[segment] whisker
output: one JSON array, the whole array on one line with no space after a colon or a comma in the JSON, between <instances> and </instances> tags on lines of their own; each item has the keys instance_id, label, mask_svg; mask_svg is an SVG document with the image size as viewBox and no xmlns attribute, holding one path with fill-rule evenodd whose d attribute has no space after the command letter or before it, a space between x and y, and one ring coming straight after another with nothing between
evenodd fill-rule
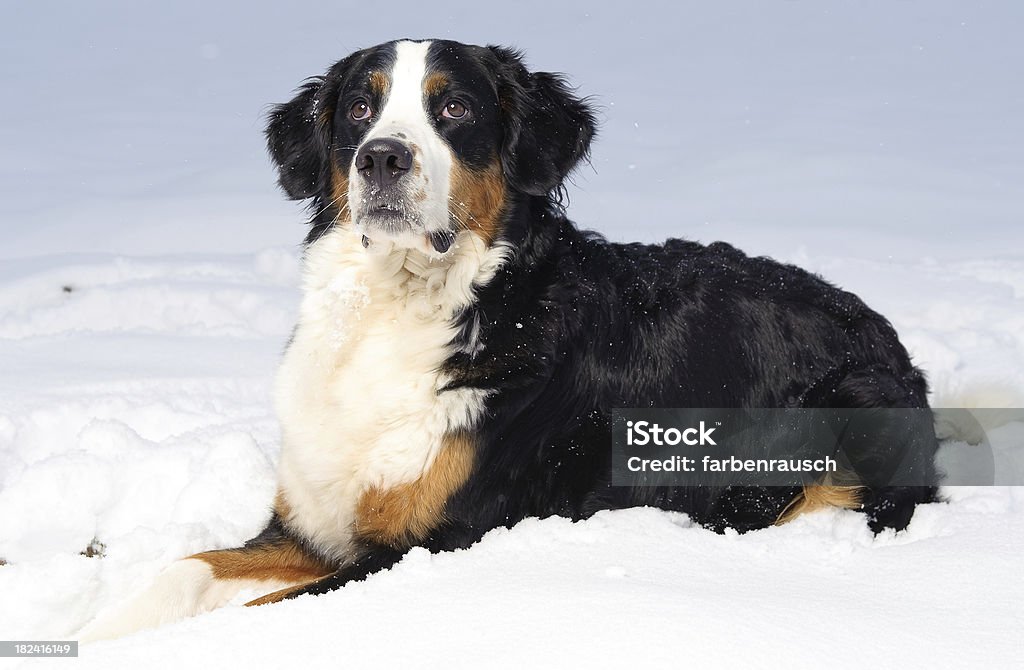
<instances>
[{"instance_id":1,"label":"whisker","mask_svg":"<svg viewBox=\"0 0 1024 670\"><path fill-rule=\"evenodd\" d=\"M449 201L456 207L461 210L466 218L473 220L476 218L470 210L462 203L457 201L451 196L449 196ZM453 216L455 216L457 221L463 225L466 230L471 230L471 228L466 221L460 218L453 212L451 212Z\"/></svg>"},{"instance_id":2,"label":"whisker","mask_svg":"<svg viewBox=\"0 0 1024 670\"><path fill-rule=\"evenodd\" d=\"M345 211L349 209L349 203L346 201L344 205L339 210L335 217L327 224L316 238L308 244L311 246L317 242L337 225L340 221L340 217Z\"/></svg>"},{"instance_id":3,"label":"whisker","mask_svg":"<svg viewBox=\"0 0 1024 670\"><path fill-rule=\"evenodd\" d=\"M322 207L312 216L315 218L325 212L325 211L339 200L348 195L345 193L339 195L329 202Z\"/></svg>"}]
</instances>

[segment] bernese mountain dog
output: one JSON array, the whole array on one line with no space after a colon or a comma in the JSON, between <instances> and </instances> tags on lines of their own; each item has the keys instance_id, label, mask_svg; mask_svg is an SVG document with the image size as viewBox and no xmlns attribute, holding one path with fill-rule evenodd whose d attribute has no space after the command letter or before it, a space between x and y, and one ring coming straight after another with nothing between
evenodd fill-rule
<instances>
[{"instance_id":1,"label":"bernese mountain dog","mask_svg":"<svg viewBox=\"0 0 1024 670\"><path fill-rule=\"evenodd\" d=\"M745 255L726 243L703 244L675 239L660 245L616 244L577 228L563 212L563 183L587 154L596 129L594 111L556 74L529 71L517 51L441 40L401 40L355 52L300 88L295 98L272 109L266 135L281 187L291 199L310 201L312 215L303 258L303 295L298 322L280 366L274 394L282 432L277 498L267 528L242 547L204 552L172 564L143 594L104 613L81 633L84 639L111 637L205 611L254 592L263 594L248 605L327 592L395 565L412 546L436 552L469 547L489 531L531 517L586 518L598 511L644 505L682 512L712 530L763 528L825 504L861 510L872 530L906 528L918 503L935 500L934 433L906 453L924 486L877 486L824 480L813 486L612 486L611 421L615 408L927 408L926 383L888 321L852 295L799 268ZM889 443L861 443L853 461L860 476L896 457Z\"/></svg>"}]
</instances>

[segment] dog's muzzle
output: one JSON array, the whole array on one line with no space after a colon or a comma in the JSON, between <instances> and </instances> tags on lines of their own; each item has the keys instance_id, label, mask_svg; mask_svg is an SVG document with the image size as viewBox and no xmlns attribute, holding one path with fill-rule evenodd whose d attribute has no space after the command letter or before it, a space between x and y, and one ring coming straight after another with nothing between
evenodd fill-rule
<instances>
[{"instance_id":1,"label":"dog's muzzle","mask_svg":"<svg viewBox=\"0 0 1024 670\"><path fill-rule=\"evenodd\" d=\"M393 235L425 235L430 246L437 252L443 254L449 250L455 241L455 233L447 229L431 231L424 224L419 202L420 197L415 195L421 187L413 176L414 172L415 158L411 147L400 139L393 137L382 137L367 140L357 151L353 165L361 180L358 217L363 233L362 244L369 248L376 234Z\"/></svg>"}]
</instances>

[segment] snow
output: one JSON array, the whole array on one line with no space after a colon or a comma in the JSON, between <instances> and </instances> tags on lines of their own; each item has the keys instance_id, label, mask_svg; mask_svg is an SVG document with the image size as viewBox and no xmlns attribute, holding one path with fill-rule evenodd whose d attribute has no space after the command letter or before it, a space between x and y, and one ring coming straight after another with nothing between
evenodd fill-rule
<instances>
[{"instance_id":1,"label":"snow","mask_svg":"<svg viewBox=\"0 0 1024 670\"><path fill-rule=\"evenodd\" d=\"M603 122L592 163L574 178L572 218L617 240L720 239L802 265L859 294L891 319L918 363L929 372L935 404L1022 407L1024 398L1024 89L1013 85L1024 52L1017 39L1024 8L1015 3L904 2L882 6L844 3L680 3L671 10L638 2L613 7L525 2L502 14L473 3L389 8L383 22L372 4L207 3L190 0L159 7L128 2L56 3L42 0L0 8L0 77L4 81L0 202L0 559L0 639L69 639L94 613L136 591L170 561L198 550L236 545L258 532L270 512L278 434L270 403L270 382L297 312L301 208L280 196L263 149L261 119L269 103L285 101L298 83L354 48L401 36L437 36L521 46L535 68L565 71L600 107ZM860 515L834 510L747 535L714 535L680 516L649 509L604 513L582 523L537 518L492 533L471 550L441 555L413 552L394 569L325 596L254 609L235 607L120 640L84 647L75 667L275 666L380 663L434 667L670 664L761 667L781 665L1007 667L1023 663L1019 632L1024 621L1024 488L946 488L948 503L920 508L908 532L871 537ZM1024 444L1024 424L1018 421L989 431L1003 443ZM103 544L103 558L79 555L95 540Z\"/></svg>"}]
</instances>

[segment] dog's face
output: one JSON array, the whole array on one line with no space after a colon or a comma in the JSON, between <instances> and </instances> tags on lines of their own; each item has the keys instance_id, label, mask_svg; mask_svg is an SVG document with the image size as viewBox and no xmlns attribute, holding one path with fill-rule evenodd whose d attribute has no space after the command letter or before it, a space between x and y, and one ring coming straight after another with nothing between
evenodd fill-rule
<instances>
[{"instance_id":1,"label":"dog's face","mask_svg":"<svg viewBox=\"0 0 1024 670\"><path fill-rule=\"evenodd\" d=\"M333 66L325 76L305 85L293 100L274 109L266 132L271 155L279 169L281 185L292 199L312 198L319 214L327 213L334 224L351 226L367 245L379 240L443 255L461 233L476 234L489 243L501 237L508 203L517 195L549 196L586 153L595 130L593 114L585 103L573 95L558 75L527 72L518 54L504 48L471 46L449 41L398 41L356 52Z\"/></svg>"}]
</instances>

